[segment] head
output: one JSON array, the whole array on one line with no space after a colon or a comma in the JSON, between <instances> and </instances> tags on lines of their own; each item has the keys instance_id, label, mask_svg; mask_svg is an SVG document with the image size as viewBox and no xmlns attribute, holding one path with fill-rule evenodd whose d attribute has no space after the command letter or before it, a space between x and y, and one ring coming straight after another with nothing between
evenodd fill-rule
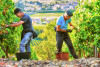
<instances>
[{"instance_id":1,"label":"head","mask_svg":"<svg viewBox=\"0 0 100 67\"><path fill-rule=\"evenodd\" d=\"M64 17L64 18L68 20L69 19L73 16L73 13L72 12L68 10L68 11L65 12Z\"/></svg>"},{"instance_id":2,"label":"head","mask_svg":"<svg viewBox=\"0 0 100 67\"><path fill-rule=\"evenodd\" d=\"M22 13L21 9L17 8L14 10L14 14L18 17L21 18L22 17Z\"/></svg>"}]
</instances>

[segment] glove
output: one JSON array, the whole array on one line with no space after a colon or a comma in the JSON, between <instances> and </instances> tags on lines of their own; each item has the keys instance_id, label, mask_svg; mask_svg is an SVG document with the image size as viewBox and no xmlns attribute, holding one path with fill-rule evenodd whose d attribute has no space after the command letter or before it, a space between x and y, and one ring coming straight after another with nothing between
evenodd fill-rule
<instances>
[{"instance_id":1,"label":"glove","mask_svg":"<svg viewBox=\"0 0 100 67\"><path fill-rule=\"evenodd\" d=\"M72 30L71 29L67 29L66 32L70 32L71 34Z\"/></svg>"}]
</instances>

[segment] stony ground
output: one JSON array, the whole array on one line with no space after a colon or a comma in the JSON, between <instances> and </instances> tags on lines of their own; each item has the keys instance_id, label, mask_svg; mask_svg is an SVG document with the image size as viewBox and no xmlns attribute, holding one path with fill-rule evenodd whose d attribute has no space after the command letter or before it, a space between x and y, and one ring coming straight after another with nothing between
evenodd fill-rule
<instances>
[{"instance_id":1,"label":"stony ground","mask_svg":"<svg viewBox=\"0 0 100 67\"><path fill-rule=\"evenodd\" d=\"M64 61L58 60L54 61L50 60L46 61L41 61L31 60L27 60L23 59L19 61L13 61L6 59L1 58L0 61L0 67L100 67L100 58L85 58L77 59L70 61Z\"/></svg>"}]
</instances>

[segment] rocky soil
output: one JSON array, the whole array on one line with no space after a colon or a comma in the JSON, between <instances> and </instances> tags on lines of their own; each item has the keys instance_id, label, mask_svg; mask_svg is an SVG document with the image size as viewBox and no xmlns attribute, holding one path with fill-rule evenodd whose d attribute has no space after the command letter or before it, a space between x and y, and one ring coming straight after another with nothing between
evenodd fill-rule
<instances>
[{"instance_id":1,"label":"rocky soil","mask_svg":"<svg viewBox=\"0 0 100 67\"><path fill-rule=\"evenodd\" d=\"M85 58L77 59L69 61L65 61L59 60L54 61L50 60L46 61L32 60L29 60L23 59L19 61L14 61L6 59L1 58L0 61L0 67L100 67L100 58Z\"/></svg>"}]
</instances>

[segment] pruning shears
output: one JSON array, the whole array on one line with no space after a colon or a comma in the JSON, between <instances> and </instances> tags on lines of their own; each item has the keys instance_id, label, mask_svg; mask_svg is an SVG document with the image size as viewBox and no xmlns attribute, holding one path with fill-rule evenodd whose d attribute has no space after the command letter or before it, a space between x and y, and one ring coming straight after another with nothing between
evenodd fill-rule
<instances>
[{"instance_id":1,"label":"pruning shears","mask_svg":"<svg viewBox=\"0 0 100 67\"><path fill-rule=\"evenodd\" d=\"M73 31L71 29L67 29L66 31L71 33ZM54 30L57 31L56 29L57 25L56 27L55 25Z\"/></svg>"}]
</instances>

